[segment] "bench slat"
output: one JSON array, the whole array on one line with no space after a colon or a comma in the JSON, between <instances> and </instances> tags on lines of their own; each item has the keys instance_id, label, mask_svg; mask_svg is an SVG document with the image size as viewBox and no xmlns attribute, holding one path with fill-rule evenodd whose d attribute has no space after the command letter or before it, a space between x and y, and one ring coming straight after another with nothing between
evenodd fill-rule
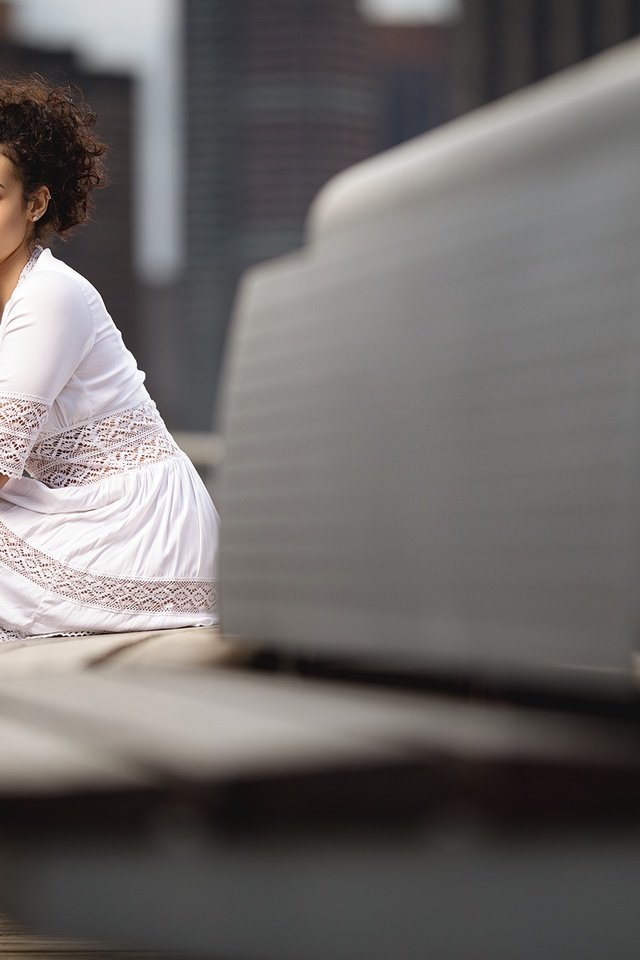
<instances>
[{"instance_id":1,"label":"bench slat","mask_svg":"<svg viewBox=\"0 0 640 960\"><path fill-rule=\"evenodd\" d=\"M28 723L20 717L0 716L0 794L4 795L48 793L58 794L87 789L128 789L147 785L150 778L126 757L105 751L97 752L79 738L51 728L47 722Z\"/></svg>"},{"instance_id":2,"label":"bench slat","mask_svg":"<svg viewBox=\"0 0 640 960\"><path fill-rule=\"evenodd\" d=\"M584 765L640 774L640 753L635 726L614 721L492 705L473 704L451 697L392 692L229 670L176 674L141 670L79 674L25 677L19 685L0 680L0 710L6 719L31 726L33 737L40 729L73 743L81 756L99 757L97 779L103 775L102 758L117 758L116 769L143 769L158 782L178 778L219 784L249 777L263 778L403 763L428 765L436 758L476 763L539 763L570 766ZM44 789L55 769L42 748L43 758L28 775Z\"/></svg>"},{"instance_id":3,"label":"bench slat","mask_svg":"<svg viewBox=\"0 0 640 960\"><path fill-rule=\"evenodd\" d=\"M223 672L211 677L210 697L194 697L187 686L181 690L165 690L144 681L130 683L116 673L86 672L55 677L40 676L24 677L18 685L0 680L0 709L6 715L13 715L60 732L98 751L119 756L124 761L139 765L159 776L216 780L277 771L290 771L364 763L386 762L403 753L397 745L377 744L373 735L338 724L312 722L289 708L285 697L278 711L272 710L272 698L261 701L261 684L250 683L250 695L241 696L242 682ZM41 770L43 783L47 783L48 772ZM267 678L262 685L263 692L270 682ZM224 690L228 684L232 687L225 697Z\"/></svg>"}]
</instances>

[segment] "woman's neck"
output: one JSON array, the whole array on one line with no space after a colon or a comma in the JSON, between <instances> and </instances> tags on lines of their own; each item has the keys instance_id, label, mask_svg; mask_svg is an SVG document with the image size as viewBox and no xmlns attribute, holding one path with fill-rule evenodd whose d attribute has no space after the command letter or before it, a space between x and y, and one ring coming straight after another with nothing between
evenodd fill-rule
<instances>
[{"instance_id":1,"label":"woman's neck","mask_svg":"<svg viewBox=\"0 0 640 960\"><path fill-rule=\"evenodd\" d=\"M33 249L25 244L22 244L0 263L0 315L1 315L14 291L23 270L33 253Z\"/></svg>"}]
</instances>

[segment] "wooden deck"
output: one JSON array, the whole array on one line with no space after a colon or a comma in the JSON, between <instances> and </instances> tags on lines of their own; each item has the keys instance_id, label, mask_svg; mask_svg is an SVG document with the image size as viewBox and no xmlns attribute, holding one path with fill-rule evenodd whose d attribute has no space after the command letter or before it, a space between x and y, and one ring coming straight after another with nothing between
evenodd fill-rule
<instances>
[{"instance_id":1,"label":"wooden deck","mask_svg":"<svg viewBox=\"0 0 640 960\"><path fill-rule=\"evenodd\" d=\"M7 917L0 915L0 958L10 958L24 960L87 960L147 960L160 959L169 960L169 955L145 952L133 952L109 947L95 943L60 937L52 938L31 934Z\"/></svg>"},{"instance_id":2,"label":"wooden deck","mask_svg":"<svg viewBox=\"0 0 640 960\"><path fill-rule=\"evenodd\" d=\"M91 668L109 669L122 665L150 665L171 667L205 665L215 662L228 651L215 629L191 629L182 631L162 631L143 634L127 634L6 644L0 647L0 677L16 680L30 675L73 673ZM11 918L0 913L0 960L88 960L172 960L177 960L174 954L130 950L87 940L46 936L29 931Z\"/></svg>"},{"instance_id":3,"label":"wooden deck","mask_svg":"<svg viewBox=\"0 0 640 960\"><path fill-rule=\"evenodd\" d=\"M634 889L640 857L640 717L637 711L587 711L468 695L461 691L362 683L362 679L252 670L245 651L213 629L195 629L2 645L0 654L0 906L10 918L0 922L0 958L212 958L312 960L349 956L357 960L388 960L400 951L404 960L475 957L479 941L492 960L539 960L539 956L635 958L640 925L621 892ZM461 922L461 896L474 907Z\"/></svg>"}]
</instances>

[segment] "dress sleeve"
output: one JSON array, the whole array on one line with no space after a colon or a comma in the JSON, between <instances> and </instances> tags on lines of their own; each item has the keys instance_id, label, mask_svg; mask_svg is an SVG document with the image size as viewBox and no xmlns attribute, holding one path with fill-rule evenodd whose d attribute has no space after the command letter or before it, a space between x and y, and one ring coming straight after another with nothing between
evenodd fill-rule
<instances>
[{"instance_id":1,"label":"dress sleeve","mask_svg":"<svg viewBox=\"0 0 640 960\"><path fill-rule=\"evenodd\" d=\"M21 476L28 456L48 417L52 404L91 347L95 334L91 312L80 285L71 277L50 270L27 277L14 294L0 328L0 475Z\"/></svg>"}]
</instances>

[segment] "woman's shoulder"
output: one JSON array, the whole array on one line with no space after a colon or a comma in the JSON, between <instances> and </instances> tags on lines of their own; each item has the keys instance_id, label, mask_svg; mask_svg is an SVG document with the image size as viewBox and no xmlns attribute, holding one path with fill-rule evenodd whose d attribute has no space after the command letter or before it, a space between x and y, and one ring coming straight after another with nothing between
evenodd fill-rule
<instances>
[{"instance_id":1,"label":"woman's shoulder","mask_svg":"<svg viewBox=\"0 0 640 960\"><path fill-rule=\"evenodd\" d=\"M88 280L62 260L57 258L49 248L44 248L30 268L28 263L26 270L19 282L18 287L50 286L54 288L67 289L86 289L92 286Z\"/></svg>"},{"instance_id":2,"label":"woman's shoulder","mask_svg":"<svg viewBox=\"0 0 640 960\"><path fill-rule=\"evenodd\" d=\"M21 278L12 297L15 302L29 300L49 310L60 307L79 312L92 314L103 305L100 296L88 280L64 262L53 255L49 249L44 249L28 273Z\"/></svg>"},{"instance_id":3,"label":"woman's shoulder","mask_svg":"<svg viewBox=\"0 0 640 960\"><path fill-rule=\"evenodd\" d=\"M2 319L2 339L14 334L33 329L45 342L50 335L67 339L69 343L92 344L103 322L104 306L98 294L85 278L52 255L48 250L44 250L30 270L21 277L5 309Z\"/></svg>"}]
</instances>

